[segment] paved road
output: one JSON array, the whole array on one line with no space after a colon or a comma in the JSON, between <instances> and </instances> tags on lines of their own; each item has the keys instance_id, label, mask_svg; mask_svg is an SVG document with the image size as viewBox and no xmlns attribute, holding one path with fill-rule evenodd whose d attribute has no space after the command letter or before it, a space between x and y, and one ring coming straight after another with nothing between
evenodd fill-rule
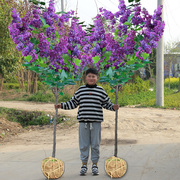
<instances>
[{"instance_id":1,"label":"paved road","mask_svg":"<svg viewBox=\"0 0 180 180\"><path fill-rule=\"evenodd\" d=\"M128 164L128 170L124 177L120 178L123 180L180 180L180 144L151 144L141 145L138 144L134 145L119 145L118 150L118 156L126 160ZM13 149L12 152L0 152L0 180L46 180L41 171L41 163L42 159L51 155L51 150L28 151L18 152L13 152ZM102 180L111 179L106 174L104 168L104 162L107 158L112 156L114 151L114 146L101 146L101 156L99 164L100 175L95 177L91 175L91 166L89 163L89 168L87 176L79 176L80 165L79 155L79 151L77 148L61 149L57 149L56 157L64 161L65 163L65 174L59 179L66 180L89 180L93 179Z\"/></svg>"}]
</instances>

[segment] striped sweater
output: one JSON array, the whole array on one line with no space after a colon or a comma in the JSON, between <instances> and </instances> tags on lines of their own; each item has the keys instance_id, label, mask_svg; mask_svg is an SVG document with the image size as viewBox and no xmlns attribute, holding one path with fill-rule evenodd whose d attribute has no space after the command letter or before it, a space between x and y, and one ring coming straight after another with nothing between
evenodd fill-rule
<instances>
[{"instance_id":1,"label":"striped sweater","mask_svg":"<svg viewBox=\"0 0 180 180\"><path fill-rule=\"evenodd\" d=\"M82 86L77 90L72 98L68 101L63 103L62 101L61 106L61 108L64 109L68 110L76 108L78 105L79 107L77 116L77 120L81 122L83 121L94 122L94 121L98 122L102 122L103 120L103 112L102 108L103 108L114 111L113 106L115 104L111 103L110 99L105 91L102 87L96 85L92 86L91 86L87 84Z\"/></svg>"}]
</instances>

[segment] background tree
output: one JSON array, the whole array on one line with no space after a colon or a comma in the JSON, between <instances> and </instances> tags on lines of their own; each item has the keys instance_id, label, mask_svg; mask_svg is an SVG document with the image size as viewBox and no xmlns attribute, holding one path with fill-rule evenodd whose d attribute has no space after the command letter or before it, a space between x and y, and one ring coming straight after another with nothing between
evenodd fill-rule
<instances>
[{"instance_id":1,"label":"background tree","mask_svg":"<svg viewBox=\"0 0 180 180\"><path fill-rule=\"evenodd\" d=\"M168 86L170 90L170 80L172 68L172 64L175 63L177 63L177 57L180 52L180 49L177 48L177 45L180 43L177 41L173 41L175 42L168 42L165 46L165 60L167 64L168 74L169 80L169 84Z\"/></svg>"},{"instance_id":2,"label":"background tree","mask_svg":"<svg viewBox=\"0 0 180 180\"><path fill-rule=\"evenodd\" d=\"M37 81L38 77L36 73L32 71L28 70L20 65L23 63L24 59L20 52L16 50L16 46L10 37L9 32L8 26L12 21L12 15L11 8L13 8L17 9L20 14L22 18L28 11L31 12L33 7L33 3L32 3L27 0L23 1L7 0L0 0L0 30L1 28L0 35L0 90L4 89L3 88L3 84L4 80L17 80L21 89L23 90L24 88L25 81L27 81L27 92L35 93L37 90ZM41 6L45 3L41 2Z\"/></svg>"}]
</instances>

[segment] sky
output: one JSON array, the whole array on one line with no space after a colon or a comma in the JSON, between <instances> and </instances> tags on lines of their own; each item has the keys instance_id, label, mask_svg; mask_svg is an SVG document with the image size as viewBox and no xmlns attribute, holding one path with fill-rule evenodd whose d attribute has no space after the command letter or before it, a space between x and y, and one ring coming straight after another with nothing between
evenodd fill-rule
<instances>
[{"instance_id":1,"label":"sky","mask_svg":"<svg viewBox=\"0 0 180 180\"><path fill-rule=\"evenodd\" d=\"M119 0L64 0L64 5L65 11L73 10L77 11L81 22L84 21L88 24L90 23L93 24L92 18L96 16L100 7L102 7L113 12L117 12L118 8ZM164 16L165 26L164 39L165 45L167 42L171 42L169 43L180 41L180 0L164 0ZM158 0L141 0L142 7L146 8L150 14L153 14L154 10L157 8L157 4ZM56 11L61 11L61 0L55 0L56 4ZM127 6L128 4L128 0L125 0L126 4Z\"/></svg>"}]
</instances>

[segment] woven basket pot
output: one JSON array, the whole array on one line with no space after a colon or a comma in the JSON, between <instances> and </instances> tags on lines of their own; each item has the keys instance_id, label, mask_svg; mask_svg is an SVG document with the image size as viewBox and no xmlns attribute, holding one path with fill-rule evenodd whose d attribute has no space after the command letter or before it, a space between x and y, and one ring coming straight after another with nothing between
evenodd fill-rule
<instances>
[{"instance_id":1,"label":"woven basket pot","mask_svg":"<svg viewBox=\"0 0 180 180\"><path fill-rule=\"evenodd\" d=\"M126 161L120 158L116 157L113 156L113 157L108 158L105 162L105 170L108 175L112 178L119 178L125 175L125 174L127 170L127 165Z\"/></svg>"},{"instance_id":2,"label":"woven basket pot","mask_svg":"<svg viewBox=\"0 0 180 180\"><path fill-rule=\"evenodd\" d=\"M61 177L63 175L64 171L64 165L63 161L60 160L52 157L48 157L48 158L43 159L42 164L42 171L45 177L49 179L57 179Z\"/></svg>"}]
</instances>

